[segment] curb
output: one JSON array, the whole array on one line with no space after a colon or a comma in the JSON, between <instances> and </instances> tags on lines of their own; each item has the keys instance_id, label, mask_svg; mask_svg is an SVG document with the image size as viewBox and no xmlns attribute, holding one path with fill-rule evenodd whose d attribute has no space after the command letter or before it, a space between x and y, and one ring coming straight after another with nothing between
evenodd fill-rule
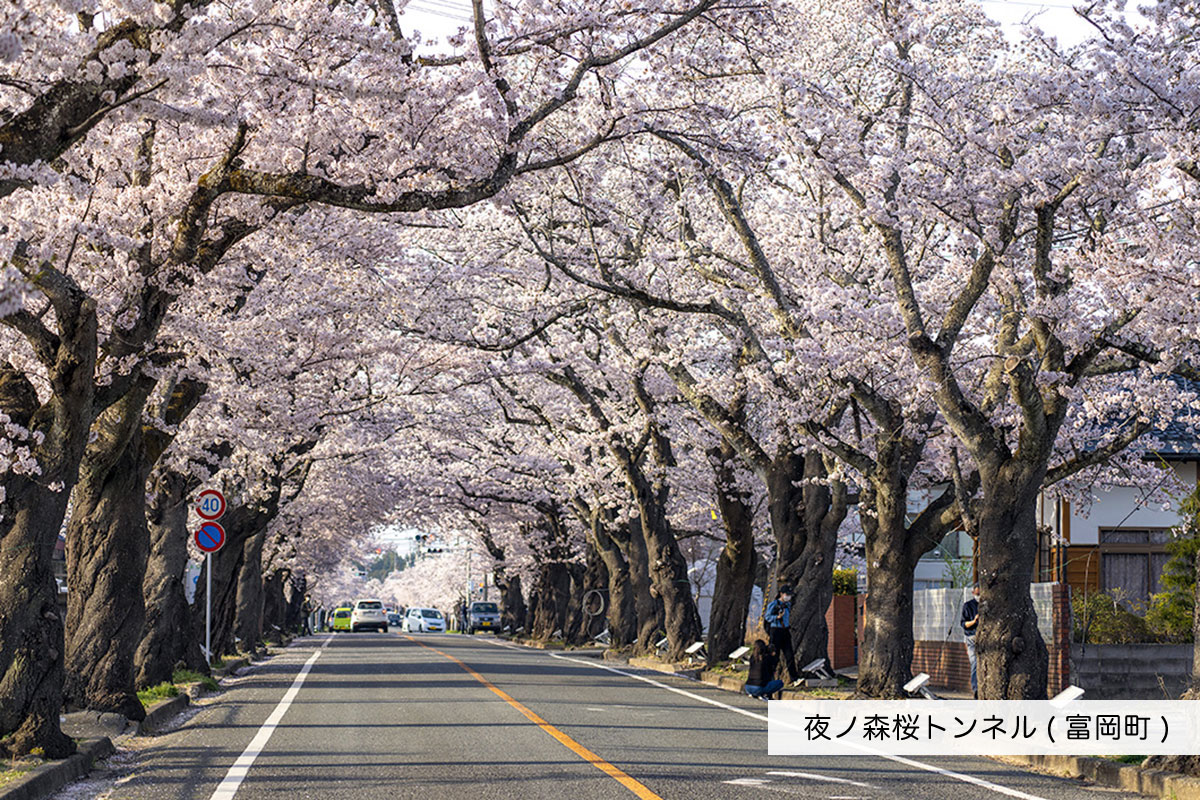
<instances>
[{"instance_id":1,"label":"curb","mask_svg":"<svg viewBox=\"0 0 1200 800\"><path fill-rule=\"evenodd\" d=\"M743 679L706 670L699 673L697 680L713 687L737 693L744 694L743 687L745 683ZM780 698L784 700L811 700L813 696L809 693L790 689L782 689ZM834 688L832 687L815 687L819 688Z\"/></svg>"},{"instance_id":2,"label":"curb","mask_svg":"<svg viewBox=\"0 0 1200 800\"><path fill-rule=\"evenodd\" d=\"M237 671L251 664L251 659L243 657L225 663L222 667L210 670L213 678L218 679L234 675L236 675Z\"/></svg>"},{"instance_id":3,"label":"curb","mask_svg":"<svg viewBox=\"0 0 1200 800\"><path fill-rule=\"evenodd\" d=\"M1133 765L1127 765L1107 759L1092 757L1053 755L1033 755L1029 756L1005 756L1002 760L1024 766L1029 766L1069 777L1086 778L1101 786L1119 789L1172 800L1200 800L1200 778L1162 770L1146 769Z\"/></svg>"},{"instance_id":4,"label":"curb","mask_svg":"<svg viewBox=\"0 0 1200 800\"><path fill-rule=\"evenodd\" d=\"M661 673L674 675L693 680L699 680L703 670L699 668L687 668L674 664L663 662L655 658L634 656L629 658L627 662L630 666L653 670Z\"/></svg>"},{"instance_id":5,"label":"curb","mask_svg":"<svg viewBox=\"0 0 1200 800\"><path fill-rule=\"evenodd\" d=\"M138 725L138 734L142 735L155 733L163 725L189 706L191 699L185 691L153 705L147 710L145 718Z\"/></svg>"},{"instance_id":6,"label":"curb","mask_svg":"<svg viewBox=\"0 0 1200 800\"><path fill-rule=\"evenodd\" d=\"M16 780L7 787L0 790L0 800L42 800L66 785L87 775L96 761L112 755L115 749L110 739L104 738L81 741L76 753L65 759L44 764L32 770L26 775Z\"/></svg>"}]
</instances>

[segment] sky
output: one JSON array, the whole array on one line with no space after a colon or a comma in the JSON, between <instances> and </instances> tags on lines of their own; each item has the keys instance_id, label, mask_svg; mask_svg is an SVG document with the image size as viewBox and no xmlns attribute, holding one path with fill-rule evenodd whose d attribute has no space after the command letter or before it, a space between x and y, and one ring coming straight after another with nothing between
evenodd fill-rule
<instances>
[{"instance_id":1,"label":"sky","mask_svg":"<svg viewBox=\"0 0 1200 800\"><path fill-rule=\"evenodd\" d=\"M1089 27L1082 23L1072 10L1075 4L1064 0L1049 0L1043 3L1036 0L961 0L980 3L990 16L1015 32L1024 22L1031 22L1057 37L1064 45L1076 44L1089 34ZM471 0L410 0L403 11L402 24L406 30L419 30L424 39L436 38L443 39L457 32L458 27L471 25Z\"/></svg>"}]
</instances>

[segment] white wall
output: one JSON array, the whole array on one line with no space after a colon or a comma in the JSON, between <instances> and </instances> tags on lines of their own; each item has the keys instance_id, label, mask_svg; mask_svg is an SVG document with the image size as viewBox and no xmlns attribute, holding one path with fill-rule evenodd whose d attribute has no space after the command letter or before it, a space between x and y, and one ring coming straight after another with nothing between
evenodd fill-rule
<instances>
[{"instance_id":1,"label":"white wall","mask_svg":"<svg viewBox=\"0 0 1200 800\"><path fill-rule=\"evenodd\" d=\"M1170 528L1180 523L1178 503L1197 483L1197 466L1195 462L1170 462L1175 478L1168 477L1162 487L1179 497L1165 510L1160 502L1147 501L1143 499L1150 487L1112 487L1096 491L1090 508L1080 509L1072 504L1070 519L1070 545L1099 544L1099 528L1124 527ZM1046 515L1052 520L1052 504L1047 502Z\"/></svg>"},{"instance_id":2,"label":"white wall","mask_svg":"<svg viewBox=\"0 0 1200 800\"><path fill-rule=\"evenodd\" d=\"M914 639L918 641L948 641L961 642L965 639L961 626L961 607L972 596L969 588L957 589L942 589L914 591ZM1052 614L1053 602L1052 583L1035 583L1029 588L1038 618L1038 627L1044 639L1049 640L1052 635L1053 625Z\"/></svg>"}]
</instances>

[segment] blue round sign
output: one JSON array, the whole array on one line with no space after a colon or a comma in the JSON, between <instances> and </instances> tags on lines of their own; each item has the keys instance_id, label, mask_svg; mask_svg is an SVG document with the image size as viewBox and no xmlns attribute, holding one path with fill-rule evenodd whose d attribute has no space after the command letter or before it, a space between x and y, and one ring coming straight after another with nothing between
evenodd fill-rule
<instances>
[{"instance_id":1,"label":"blue round sign","mask_svg":"<svg viewBox=\"0 0 1200 800\"><path fill-rule=\"evenodd\" d=\"M216 552L224 545L226 536L223 527L215 522L204 522L194 534L195 545L202 551L208 553Z\"/></svg>"}]
</instances>

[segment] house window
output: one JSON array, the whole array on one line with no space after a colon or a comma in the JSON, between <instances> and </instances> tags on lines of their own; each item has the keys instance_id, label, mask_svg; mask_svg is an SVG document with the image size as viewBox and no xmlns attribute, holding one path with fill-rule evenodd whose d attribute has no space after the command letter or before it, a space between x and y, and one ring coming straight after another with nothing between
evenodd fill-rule
<instances>
[{"instance_id":1,"label":"house window","mask_svg":"<svg viewBox=\"0 0 1200 800\"><path fill-rule=\"evenodd\" d=\"M1107 592L1119 594L1129 607L1144 606L1151 595L1160 591L1160 582L1163 570L1170 557L1165 550L1165 545L1170 539L1170 530L1162 528L1103 528L1099 530L1101 562L1101 588Z\"/></svg>"}]
</instances>

